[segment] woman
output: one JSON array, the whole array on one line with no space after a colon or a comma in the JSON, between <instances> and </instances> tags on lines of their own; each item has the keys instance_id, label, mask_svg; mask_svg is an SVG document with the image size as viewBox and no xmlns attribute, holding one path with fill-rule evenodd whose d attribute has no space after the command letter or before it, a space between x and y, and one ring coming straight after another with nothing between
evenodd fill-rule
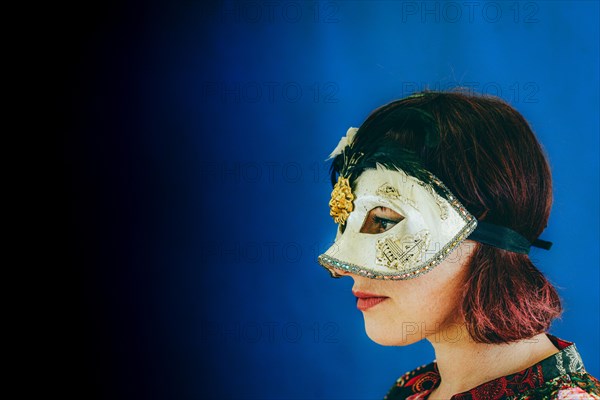
<instances>
[{"instance_id":1,"label":"woman","mask_svg":"<svg viewBox=\"0 0 600 400\"><path fill-rule=\"evenodd\" d=\"M527 257L531 246L549 249L552 243L537 239L547 224L552 202L551 173L542 149L524 118L500 99L453 92L422 92L388 104L374 111L358 129L351 128L333 152L331 214L339 227L334 245L318 258L334 277L350 276L354 281L353 293L357 298L357 306L363 313L368 336L381 345L406 345L427 338L435 349L436 361L406 373L393 385L386 399L600 399L600 383L586 372L575 345L545 333L562 310L558 293Z\"/></svg>"}]
</instances>

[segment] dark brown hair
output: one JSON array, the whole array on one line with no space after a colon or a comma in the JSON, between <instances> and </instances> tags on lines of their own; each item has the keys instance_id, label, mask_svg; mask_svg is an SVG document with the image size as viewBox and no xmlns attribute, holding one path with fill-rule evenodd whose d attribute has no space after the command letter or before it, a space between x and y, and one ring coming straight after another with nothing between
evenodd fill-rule
<instances>
[{"instance_id":1,"label":"dark brown hair","mask_svg":"<svg viewBox=\"0 0 600 400\"><path fill-rule=\"evenodd\" d=\"M550 168L543 150L524 117L505 102L495 97L456 92L423 92L378 108L368 117L363 126L368 126L378 119L382 119L401 108L418 108L432 115L439 129L440 141L437 146L426 146L423 130L416 126L399 123L385 133L400 145L419 154L426 168L443 181L477 219L508 227L532 241L538 237L547 225L552 203L552 189ZM533 264L527 255L510 252L478 242L468 265L469 272L464 291L461 311L466 321L469 332L475 341L486 343L504 343L531 337L548 329L552 320L560 315L562 310L560 299L554 287ZM358 130L355 141L369 140L369 130Z\"/></svg>"}]
</instances>

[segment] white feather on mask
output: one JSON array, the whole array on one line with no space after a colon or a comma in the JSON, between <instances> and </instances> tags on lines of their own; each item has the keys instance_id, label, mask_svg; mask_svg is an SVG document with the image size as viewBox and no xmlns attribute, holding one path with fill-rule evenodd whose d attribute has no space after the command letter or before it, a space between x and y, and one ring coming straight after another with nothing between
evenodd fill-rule
<instances>
[{"instance_id":1,"label":"white feather on mask","mask_svg":"<svg viewBox=\"0 0 600 400\"><path fill-rule=\"evenodd\" d=\"M347 130L347 131L346 135L340 139L340 140L335 148L329 156L327 160L331 159L342 153L346 146L351 145L354 137L359 128L351 127Z\"/></svg>"}]
</instances>

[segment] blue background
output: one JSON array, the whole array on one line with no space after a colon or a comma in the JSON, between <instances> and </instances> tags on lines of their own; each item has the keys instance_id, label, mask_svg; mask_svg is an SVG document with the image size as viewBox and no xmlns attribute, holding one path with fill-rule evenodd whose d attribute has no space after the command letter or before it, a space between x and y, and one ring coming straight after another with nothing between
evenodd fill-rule
<instances>
[{"instance_id":1,"label":"blue background","mask_svg":"<svg viewBox=\"0 0 600 400\"><path fill-rule=\"evenodd\" d=\"M435 357L427 341L403 348L383 347L369 341L353 296L351 279L331 280L315 259L334 238L335 226L328 214L330 187L325 159L349 126L358 126L373 108L422 88L445 89L460 86L506 99L528 119L548 154L553 171L555 201L548 227L541 238L555 242L551 251L533 250L532 259L557 287L564 301L565 315L552 326L551 333L577 344L589 372L599 377L599 118L598 41L599 11L598 2L471 2L261 1L204 3L190 2L161 6L105 5L93 11L76 10L80 19L57 19L56 29L63 29L56 46L66 97L64 108L70 114L64 146L68 171L71 251L76 280L72 305L79 338L72 352L80 382L89 398L193 399L200 398L338 399L381 399L399 375Z\"/></svg>"}]
</instances>

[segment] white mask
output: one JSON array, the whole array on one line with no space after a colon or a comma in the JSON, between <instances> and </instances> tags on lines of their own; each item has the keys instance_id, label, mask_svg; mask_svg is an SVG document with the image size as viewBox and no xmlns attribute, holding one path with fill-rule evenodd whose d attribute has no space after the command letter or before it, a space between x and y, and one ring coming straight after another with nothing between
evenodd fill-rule
<instances>
[{"instance_id":1,"label":"white mask","mask_svg":"<svg viewBox=\"0 0 600 400\"><path fill-rule=\"evenodd\" d=\"M338 222L346 219L344 232L340 223L334 244L323 254L317 260L335 276L332 268L343 270L374 279L410 279L427 272L444 260L477 227L477 221L439 179L430 174L432 184L427 184L416 178L398 170L391 170L377 164L377 168L364 170L356 180L352 193L354 200L349 207L349 211ZM382 233L371 233L361 232L367 218L373 218L376 207L384 207L393 210L404 218ZM393 224L374 217L382 224ZM339 196L335 188L332 197ZM336 212L332 206L332 216ZM445 193L445 198L438 193ZM351 190L347 185L347 191Z\"/></svg>"}]
</instances>

